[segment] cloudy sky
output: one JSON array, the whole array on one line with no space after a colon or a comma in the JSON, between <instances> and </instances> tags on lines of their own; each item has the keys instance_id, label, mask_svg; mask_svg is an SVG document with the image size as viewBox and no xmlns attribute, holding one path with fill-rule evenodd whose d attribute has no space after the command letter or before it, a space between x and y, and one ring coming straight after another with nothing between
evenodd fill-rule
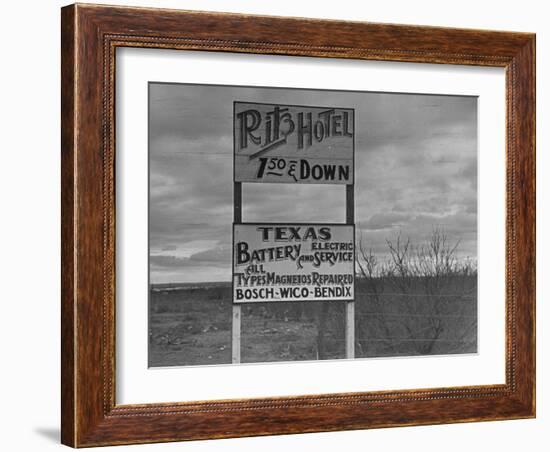
<instances>
[{"instance_id":1,"label":"cloudy sky","mask_svg":"<svg viewBox=\"0 0 550 452\"><path fill-rule=\"evenodd\" d=\"M471 97L331 91L151 83L149 87L150 105L149 138L150 204L150 275L152 283L171 282L231 281L231 239L233 208L232 110L234 100L286 104L337 106L355 108L356 121L355 194L357 231L362 234L364 243L384 260L387 252L386 239L393 239L399 234L417 244L427 239L434 227L442 227L452 241L460 240L458 251L460 258L477 258L477 99ZM345 222L345 186L273 184L243 184L243 221L313 221Z\"/></svg>"}]
</instances>

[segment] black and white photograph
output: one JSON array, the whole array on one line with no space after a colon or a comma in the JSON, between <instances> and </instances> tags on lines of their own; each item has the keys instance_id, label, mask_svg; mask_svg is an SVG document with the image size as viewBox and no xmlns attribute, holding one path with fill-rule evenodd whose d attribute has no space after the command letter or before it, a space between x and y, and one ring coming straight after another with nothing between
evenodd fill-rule
<instances>
[{"instance_id":1,"label":"black and white photograph","mask_svg":"<svg viewBox=\"0 0 550 452\"><path fill-rule=\"evenodd\" d=\"M71 449L153 452L363 452L367 451L430 452L547 452L550 427L550 335L545 323L550 321L550 261L550 176L550 71L550 33L547 2L463 1L446 8L437 0L414 2L195 0L38 1L3 2L2 47L2 238L2 450L9 452L58 452Z\"/></svg>"},{"instance_id":2,"label":"black and white photograph","mask_svg":"<svg viewBox=\"0 0 550 452\"><path fill-rule=\"evenodd\" d=\"M149 300L148 355L149 367L191 366L416 356L473 354L478 352L477 246L478 100L475 96L164 83L149 82Z\"/></svg>"}]
</instances>

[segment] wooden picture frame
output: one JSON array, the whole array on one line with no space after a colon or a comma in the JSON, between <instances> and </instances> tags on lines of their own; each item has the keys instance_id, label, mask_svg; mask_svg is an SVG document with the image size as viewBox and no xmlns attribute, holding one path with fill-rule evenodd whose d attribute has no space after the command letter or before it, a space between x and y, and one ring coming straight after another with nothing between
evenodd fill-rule
<instances>
[{"instance_id":1,"label":"wooden picture frame","mask_svg":"<svg viewBox=\"0 0 550 452\"><path fill-rule=\"evenodd\" d=\"M62 420L62 443L76 447L204 439L492 420L530 418L535 416L535 38L533 34L289 18L75 4L62 8L62 346L61 350ZM231 400L134 405L115 404L115 111L114 98L116 48L135 47L338 58L503 67L506 73L506 384L498 385Z\"/></svg>"}]
</instances>

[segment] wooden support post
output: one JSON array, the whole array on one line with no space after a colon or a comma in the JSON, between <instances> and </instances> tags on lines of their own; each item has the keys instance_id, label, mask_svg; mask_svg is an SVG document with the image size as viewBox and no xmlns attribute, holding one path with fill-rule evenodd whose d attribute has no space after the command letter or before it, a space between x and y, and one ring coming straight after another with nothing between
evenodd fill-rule
<instances>
[{"instance_id":1,"label":"wooden support post","mask_svg":"<svg viewBox=\"0 0 550 452\"><path fill-rule=\"evenodd\" d=\"M234 223L239 225L242 221L242 182L234 182L234 191L233 195L234 207Z\"/></svg>"},{"instance_id":2,"label":"wooden support post","mask_svg":"<svg viewBox=\"0 0 550 452\"><path fill-rule=\"evenodd\" d=\"M232 364L237 364L241 362L241 304L233 304L232 313L232 335L231 339L232 343Z\"/></svg>"},{"instance_id":3,"label":"wooden support post","mask_svg":"<svg viewBox=\"0 0 550 452\"><path fill-rule=\"evenodd\" d=\"M237 364L241 362L241 305L233 303L232 308L232 331L231 338L232 360L232 364ZM242 222L242 184L239 182L235 182L233 195L234 201L234 223L238 224ZM234 284L233 280L232 284Z\"/></svg>"},{"instance_id":4,"label":"wooden support post","mask_svg":"<svg viewBox=\"0 0 550 452\"><path fill-rule=\"evenodd\" d=\"M345 341L346 345L346 358L351 359L355 358L355 301L346 301L346 337Z\"/></svg>"},{"instance_id":5,"label":"wooden support post","mask_svg":"<svg viewBox=\"0 0 550 452\"><path fill-rule=\"evenodd\" d=\"M345 333L346 355L347 360L355 358L355 301L347 301L346 304ZM354 225L354 184L346 185L346 223L350 225Z\"/></svg>"},{"instance_id":6,"label":"wooden support post","mask_svg":"<svg viewBox=\"0 0 550 452\"><path fill-rule=\"evenodd\" d=\"M354 201L354 184L349 184L351 185L346 185L346 224L350 225L354 225L354 219L355 215L354 210L355 210Z\"/></svg>"}]
</instances>

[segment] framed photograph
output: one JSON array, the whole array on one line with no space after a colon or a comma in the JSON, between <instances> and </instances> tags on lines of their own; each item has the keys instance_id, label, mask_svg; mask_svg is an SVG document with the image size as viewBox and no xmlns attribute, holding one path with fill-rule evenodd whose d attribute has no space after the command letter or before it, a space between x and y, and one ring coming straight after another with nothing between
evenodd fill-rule
<instances>
[{"instance_id":1,"label":"framed photograph","mask_svg":"<svg viewBox=\"0 0 550 452\"><path fill-rule=\"evenodd\" d=\"M525 418L535 417L535 38L534 34L75 4L62 8L62 443L78 447Z\"/></svg>"}]
</instances>

